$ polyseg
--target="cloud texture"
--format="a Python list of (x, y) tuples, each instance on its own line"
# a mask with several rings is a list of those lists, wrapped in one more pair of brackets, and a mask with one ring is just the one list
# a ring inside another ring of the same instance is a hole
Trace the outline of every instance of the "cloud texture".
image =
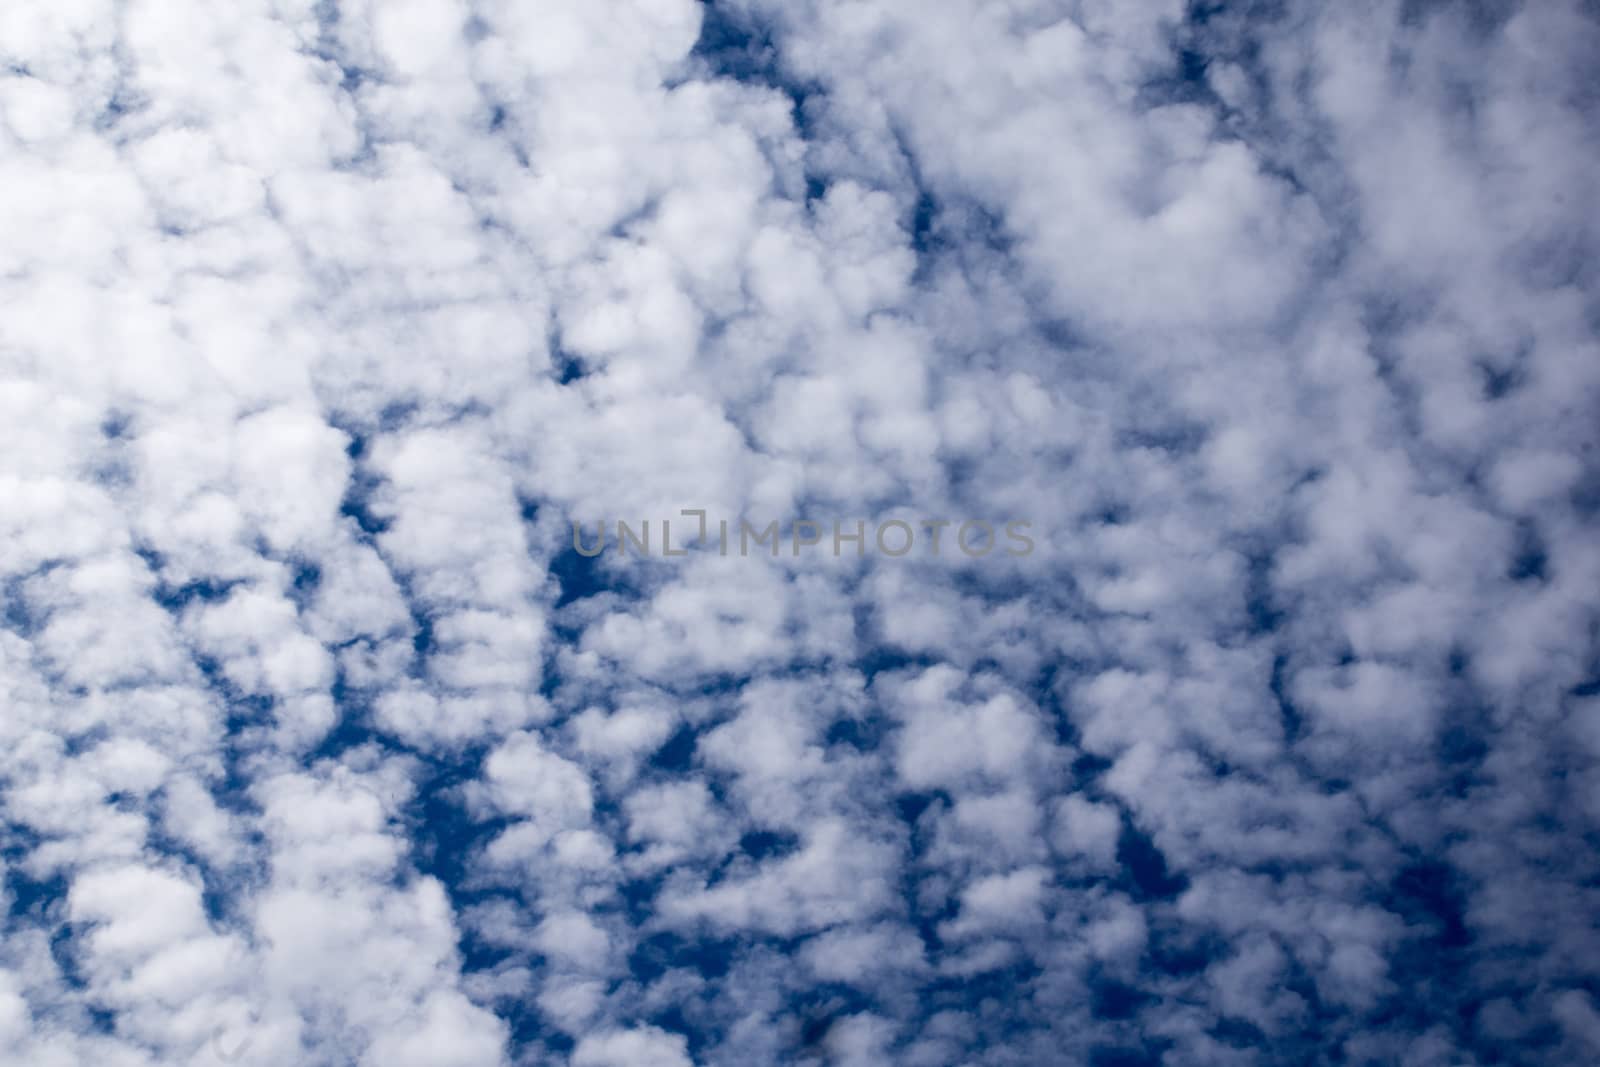
[[(1600, 1058), (1600, 239), (1591, 181), (1600, 168), (1600, 17), (1580, 0), (1112, 3), (1107, 0), (239, 0), (13, 0), (0, 8), (0, 1027), (0, 1063), (45, 1067), (264, 1064), (379, 1067), (867, 1067), (1586, 1063)], [(681, 510), (755, 523), (1028, 519), (1038, 550), (1026, 556), (792, 552), (629, 559), (573, 551), (573, 522), (691, 520)]]

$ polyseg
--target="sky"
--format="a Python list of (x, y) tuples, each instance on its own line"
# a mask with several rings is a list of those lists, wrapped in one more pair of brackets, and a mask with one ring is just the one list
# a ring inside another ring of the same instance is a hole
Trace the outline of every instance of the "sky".
[[(1600, 8), (1580, 0), (523, 0), (6, 0), (0, 18), (0, 1055), (4, 1067), (1171, 1067), (1571, 1065), (1600, 1062), (1600, 166)], [(624, 554), (617, 523), (652, 532), (654, 552)]]

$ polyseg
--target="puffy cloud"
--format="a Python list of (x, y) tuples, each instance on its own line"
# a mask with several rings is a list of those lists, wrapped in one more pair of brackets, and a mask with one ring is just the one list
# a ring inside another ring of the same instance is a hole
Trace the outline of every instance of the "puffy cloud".
[[(0, 1043), (26, 1063), (544, 1064), (963, 1063), (1579, 1062), (1595, 1049), (1596, 607), (1597, 230), (1584, 200), (1600, 141), (1590, 67), (1600, 27), (1586, 4), (1248, 4), (714, 0), (74, 3), (0, 9), (0, 706)], [(577, 554), (571, 523), (695, 527), (683, 508), (737, 522), (911, 523), (916, 555)], [(971, 559), (949, 545), (961, 521), (1031, 521), (1036, 553)], [(922, 555), (925, 521), (951, 521), (940, 557)]]
[(674, 1035), (654, 1027), (645, 1027), (631, 1030), (605, 1032), (586, 1036), (578, 1045), (572, 1057), (573, 1067), (642, 1067), (658, 1065), (662, 1067), (689, 1067), (692, 1063), (686, 1053), (686, 1040), (680, 1035)]

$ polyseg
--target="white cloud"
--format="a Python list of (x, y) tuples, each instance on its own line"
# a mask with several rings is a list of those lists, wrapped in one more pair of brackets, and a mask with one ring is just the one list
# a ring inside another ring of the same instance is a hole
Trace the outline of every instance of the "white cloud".
[[(128, 3), (17, 1), (0, 17), (0, 901), (0, 1042), (25, 1063), (634, 1064), (1087, 1062), (1113, 1048), (1199, 1063), (1337, 1058), (1423, 1064), (1583, 1057), (1594, 1043), (1595, 658), (1597, 373), (1593, 13), (1582, 3), (1274, 5), (717, 0)], [(723, 559), (573, 561), (570, 521), (688, 522), (683, 507), (734, 520), (1031, 519), (1040, 551), (1024, 560)]]

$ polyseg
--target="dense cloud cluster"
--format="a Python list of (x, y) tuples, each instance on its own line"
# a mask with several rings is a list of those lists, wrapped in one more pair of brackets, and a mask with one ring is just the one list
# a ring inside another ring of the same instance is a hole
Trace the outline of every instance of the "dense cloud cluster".
[[(1422, 1067), (1600, 1061), (1600, 223), (1591, 206), (1600, 159), (1600, 15), (1583, 0), (1230, 0), (237, 0), (8, 0), (0, 10), (0, 1062), (16, 1065), (402, 1067), (1006, 1067), (1380, 1063)], [(679, 520), (685, 509), (737, 521), (898, 522), (1030, 521), (1031, 553), (757, 552), (642, 558), (576, 551), (572, 523)]]

